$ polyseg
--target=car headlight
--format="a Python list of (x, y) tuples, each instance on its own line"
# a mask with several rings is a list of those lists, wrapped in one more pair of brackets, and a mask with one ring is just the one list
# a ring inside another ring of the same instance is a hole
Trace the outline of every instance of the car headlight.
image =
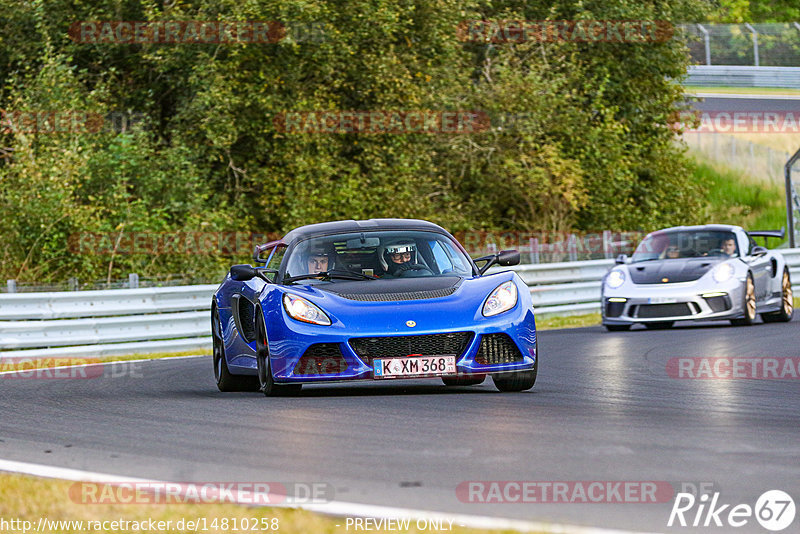
[(484, 316), (488, 317), (496, 315), (511, 309), (516, 305), (518, 298), (517, 288), (513, 281), (508, 281), (503, 283), (494, 289), (486, 300), (483, 307), (482, 312)]
[(313, 324), (326, 326), (331, 325), (331, 320), (319, 307), (307, 300), (298, 296), (285, 293), (283, 297), (283, 301), (284, 307), (288, 315), (294, 319), (299, 321)]
[(724, 282), (728, 280), (733, 276), (734, 272), (733, 268), (730, 264), (726, 262), (721, 264), (714, 269), (713, 273), (713, 277), (716, 282), (720, 283)]
[(618, 288), (624, 283), (625, 279), (625, 274), (622, 270), (616, 269), (611, 271), (608, 275), (606, 279), (606, 284), (609, 288), (614, 289)]

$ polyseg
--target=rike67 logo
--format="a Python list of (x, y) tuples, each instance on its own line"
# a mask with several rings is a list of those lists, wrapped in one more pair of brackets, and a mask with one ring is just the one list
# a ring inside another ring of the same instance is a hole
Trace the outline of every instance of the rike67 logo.
[(739, 528), (749, 524), (753, 517), (765, 529), (775, 532), (784, 530), (792, 524), (795, 518), (796, 508), (792, 497), (782, 490), (769, 490), (761, 495), (757, 500), (754, 507), (744, 503), (735, 505), (719, 503), (720, 492), (715, 492), (711, 495), (703, 494), (698, 497), (690, 493), (677, 493), (667, 525), (668, 527), (677, 526), (707, 527), (711, 526)]

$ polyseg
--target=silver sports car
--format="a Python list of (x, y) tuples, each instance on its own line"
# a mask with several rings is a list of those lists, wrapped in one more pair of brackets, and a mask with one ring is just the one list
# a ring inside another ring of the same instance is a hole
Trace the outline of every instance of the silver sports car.
[(602, 323), (609, 330), (626, 330), (638, 322), (649, 328), (668, 328), (679, 320), (730, 320), (733, 325), (751, 325), (759, 313), (764, 322), (789, 322), (793, 313), (793, 300), (789, 270), (782, 255), (756, 244), (752, 237), (783, 237), (783, 231), (746, 232), (741, 227), (726, 225), (673, 227), (647, 234), (629, 259), (624, 255), (617, 258), (617, 265), (606, 274), (602, 283)]

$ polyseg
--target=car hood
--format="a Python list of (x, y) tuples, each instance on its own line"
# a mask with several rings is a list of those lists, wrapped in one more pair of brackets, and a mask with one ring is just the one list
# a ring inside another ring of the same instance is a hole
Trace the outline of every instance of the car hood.
[[(518, 280), (518, 287), (526, 287), (511, 271), (487, 276), (466, 278), (456, 277), (432, 277), (351, 282), (339, 281), (334, 283), (287, 287), (286, 289), (311, 301), (332, 317), (335, 328), (339, 323), (355, 332), (372, 332), (378, 324), (381, 331), (411, 332), (405, 322), (410, 321), (417, 323), (415, 330), (462, 328), (479, 320), (508, 320), (504, 314), (489, 319), (482, 317), (481, 310), (484, 302), (492, 290), (505, 281), (514, 279)], [(526, 307), (530, 300), (528, 294), (521, 291), (518, 306)]]
[(373, 302), (420, 300), (444, 297), (452, 295), (464, 280), (456, 275), (447, 277), (429, 277), (390, 279), (380, 279), (372, 281), (343, 282), (322, 286), (316, 284), (315, 289), (332, 293), (338, 296), (349, 300)]
[(651, 261), (629, 264), (628, 268), (633, 284), (653, 284), (687, 282), (699, 279), (715, 266), (725, 260), (725, 258), (707, 257), (699, 258), (685, 258)]

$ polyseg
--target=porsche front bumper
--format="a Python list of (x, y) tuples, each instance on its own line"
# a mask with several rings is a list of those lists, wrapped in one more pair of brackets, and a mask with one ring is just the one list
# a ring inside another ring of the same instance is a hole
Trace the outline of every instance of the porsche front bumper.
[(602, 299), (602, 308), (603, 324), (620, 325), (674, 321), (699, 320), (724, 320), (744, 317), (743, 301), (744, 283), (735, 277), (724, 283), (716, 284), (712, 287), (695, 281), (669, 284), (627, 284), (618, 290), (605, 290)]

